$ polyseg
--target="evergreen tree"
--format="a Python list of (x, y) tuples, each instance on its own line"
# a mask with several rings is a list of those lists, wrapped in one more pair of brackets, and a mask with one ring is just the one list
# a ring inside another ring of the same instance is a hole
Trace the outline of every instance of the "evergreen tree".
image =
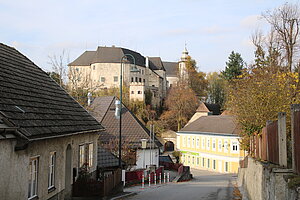
[(242, 69), (243, 69), (245, 64), (241, 56), (241, 54), (237, 53), (236, 54), (233, 50), (228, 58), (229, 60), (226, 64), (225, 70), (221, 72), (222, 76), (225, 80), (230, 80), (235, 79), (240, 75), (242, 74)]

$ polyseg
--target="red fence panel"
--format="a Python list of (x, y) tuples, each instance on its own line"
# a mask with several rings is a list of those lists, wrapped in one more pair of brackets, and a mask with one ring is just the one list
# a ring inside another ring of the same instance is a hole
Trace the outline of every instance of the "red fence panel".
[(265, 126), (262, 130), (261, 137), (261, 160), (267, 161), (268, 158), (267, 153), (267, 129)]
[(269, 161), (275, 164), (279, 164), (279, 152), (278, 135), (278, 121), (275, 121), (267, 125), (267, 144), (268, 148), (267, 149), (268, 161)]
[(294, 159), (293, 157), (295, 165), (296, 173), (300, 174), (300, 111), (296, 111), (295, 113), (294, 111), (294, 127), (293, 125), (294, 131)]

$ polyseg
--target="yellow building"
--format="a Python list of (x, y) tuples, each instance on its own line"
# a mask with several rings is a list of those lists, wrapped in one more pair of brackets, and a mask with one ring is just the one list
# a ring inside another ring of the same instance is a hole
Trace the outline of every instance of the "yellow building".
[(185, 165), (194, 168), (210, 170), (225, 173), (237, 173), (239, 165), (239, 161), (244, 158), (244, 152), (240, 148), (239, 142), (238, 129), (233, 116), (213, 115), (209, 116), (202, 116), (186, 126), (177, 133), (177, 149), (182, 152), (181, 162)]

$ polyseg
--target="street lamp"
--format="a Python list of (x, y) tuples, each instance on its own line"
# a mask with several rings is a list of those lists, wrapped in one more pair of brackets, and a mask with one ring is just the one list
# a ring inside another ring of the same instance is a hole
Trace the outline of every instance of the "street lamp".
[(115, 116), (116, 114), (117, 119), (119, 119), (119, 167), (122, 168), (121, 148), (122, 146), (121, 141), (121, 137), (122, 129), (121, 131), (122, 123), (122, 88), (123, 76), (122, 78), (123, 72), (123, 60), (128, 58), (126, 57), (129, 56), (133, 59), (133, 61), (134, 67), (130, 68), (130, 72), (141, 72), (139, 71), (141, 70), (137, 69), (134, 56), (130, 54), (124, 54), (121, 59), (120, 64), (121, 62), (120, 69), (120, 101), (117, 101), (115, 102), (116, 106), (116, 111)]
[(143, 152), (143, 168), (145, 168), (145, 151), (147, 144), (147, 139), (141, 139)]

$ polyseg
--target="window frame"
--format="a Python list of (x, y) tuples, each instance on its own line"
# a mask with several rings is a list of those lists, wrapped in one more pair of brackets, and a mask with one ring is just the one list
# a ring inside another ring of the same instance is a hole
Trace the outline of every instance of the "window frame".
[[(28, 189), (28, 199), (32, 199), (38, 196), (38, 185), (39, 167), (39, 156), (33, 156), (35, 157), (30, 157), (29, 162), (29, 172)], [(35, 186), (33, 189), (33, 181), (35, 180)], [(35, 164), (35, 168), (33, 168), (32, 166), (34, 162)], [(33, 173), (35, 178), (35, 179), (31, 179), (33, 178)], [(34, 170), (35, 169), (35, 172)]]
[(216, 151), (216, 139), (214, 137), (212, 140), (212, 150), (215, 151)]
[(88, 150), (88, 164), (89, 168), (93, 167), (93, 165), (94, 157), (93, 159), (94, 153), (94, 144), (93, 143), (89, 143), (87, 144)]
[(206, 138), (206, 149), (209, 150), (210, 150), (210, 138), (208, 138), (210, 137)]
[(220, 139), (218, 139), (218, 151), (221, 152), (222, 152), (222, 140)]
[(48, 182), (48, 190), (49, 190), (55, 187), (55, 173), (56, 169), (55, 171), (56, 165), (56, 152), (54, 151), (52, 152), (50, 152), (49, 167)]

